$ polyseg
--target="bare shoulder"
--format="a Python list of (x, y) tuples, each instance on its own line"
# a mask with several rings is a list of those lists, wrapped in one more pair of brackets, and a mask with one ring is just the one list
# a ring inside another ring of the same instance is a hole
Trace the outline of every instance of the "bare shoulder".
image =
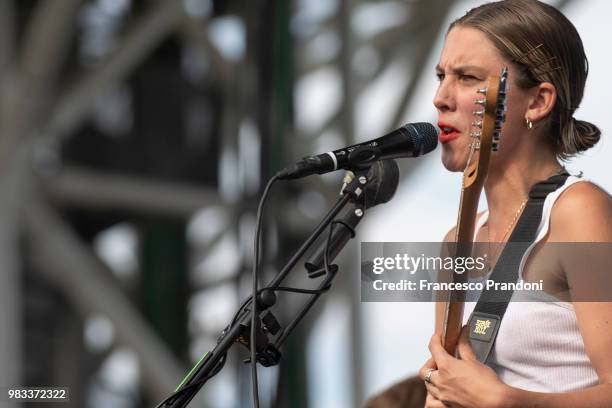
[(453, 226), (445, 235), (443, 239), (443, 242), (455, 242), (456, 238), (456, 233), (457, 227), (455, 226)]
[(612, 242), (612, 197), (604, 190), (592, 183), (586, 181), (582, 181), (574, 184), (566, 189), (557, 200), (552, 210), (551, 217), (551, 236), (555, 241), (578, 242)]

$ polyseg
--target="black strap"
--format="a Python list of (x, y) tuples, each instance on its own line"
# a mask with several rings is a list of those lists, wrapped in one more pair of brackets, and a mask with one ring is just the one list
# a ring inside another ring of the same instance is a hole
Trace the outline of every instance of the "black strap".
[[(554, 175), (547, 180), (535, 184), (530, 191), (528, 200), (521, 216), (508, 241), (514, 244), (505, 246), (489, 279), (501, 283), (514, 283), (518, 281), (518, 270), (523, 256), (530, 245), (534, 242), (538, 227), (541, 221), (544, 202), (548, 194), (556, 190), (564, 184), (569, 175), (564, 169), (562, 172)], [(480, 295), (478, 302), (469, 320), (469, 336), (472, 347), (479, 361), (485, 363), (492, 349), (503, 317), (513, 294), (512, 290), (503, 291), (485, 288)]]

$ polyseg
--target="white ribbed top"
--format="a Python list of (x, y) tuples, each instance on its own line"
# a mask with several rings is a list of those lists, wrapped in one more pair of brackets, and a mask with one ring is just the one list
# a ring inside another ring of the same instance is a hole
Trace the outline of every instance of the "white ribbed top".
[[(515, 293), (503, 318), (495, 344), (487, 363), (497, 374), (504, 383), (526, 390), (544, 392), (567, 392), (598, 385), (598, 377), (586, 353), (582, 337), (579, 330), (575, 313), (571, 303), (559, 301), (543, 292), (520, 291)], [(574, 183), (586, 180), (571, 175), (562, 187), (547, 196), (544, 204), (542, 218), (534, 242), (528, 249), (521, 262), (519, 270), (519, 279), (522, 279), (523, 267), (532, 249), (548, 232), (552, 207), (562, 192)], [(464, 325), (475, 307), (475, 301), (465, 304)], [(478, 231), (488, 218), (488, 210), (479, 219), (475, 230)]]

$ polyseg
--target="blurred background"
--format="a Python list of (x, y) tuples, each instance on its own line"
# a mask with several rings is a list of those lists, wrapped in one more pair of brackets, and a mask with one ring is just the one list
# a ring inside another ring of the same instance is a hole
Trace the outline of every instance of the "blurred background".
[[(255, 213), (264, 182), (279, 169), (305, 155), (323, 152), (380, 136), (407, 122), (434, 121), (435, 66), (448, 23), (483, 1), (266, 0), (0, 0), (0, 386), (70, 386), (72, 407), (152, 407), (174, 389), (191, 366), (212, 346), (250, 289)], [(355, 407), (394, 382), (415, 374), (428, 355), (426, 345), (433, 330), (433, 306), (425, 303), (361, 303), (359, 297), (359, 241), (439, 241), (455, 221), (459, 197), (460, 174), (447, 174), (439, 163), (439, 151), (417, 160), (399, 159), (402, 175), (397, 195), (390, 203), (372, 209), (338, 261), (340, 271), (331, 291), (325, 294), (285, 343), (281, 367), (260, 368), (260, 398), (263, 407)], [(609, 100), (612, 96), (606, 69), (611, 64), (607, 42), (611, 4), (605, 0), (550, 0), (576, 24), (585, 44), (591, 70), (583, 104), (575, 116), (601, 126), (604, 135), (599, 145), (568, 165), (612, 192)], [(336, 200), (343, 175), (334, 173), (275, 185), (266, 208), (264, 236), (264, 283), (274, 276)], [(236, 344), (224, 369), (199, 392), (195, 407), (250, 407), (250, 374), (246, 349)], [(280, 296), (274, 313), (282, 323), (291, 320), (304, 300), (303, 295)], [(313, 287), (300, 265), (291, 274), (291, 284)]]

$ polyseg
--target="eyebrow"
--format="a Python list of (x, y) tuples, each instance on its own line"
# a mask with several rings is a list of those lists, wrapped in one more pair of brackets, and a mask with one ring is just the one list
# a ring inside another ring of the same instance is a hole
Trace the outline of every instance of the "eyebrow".
[[(484, 70), (480, 67), (472, 65), (466, 65), (462, 66), (458, 66), (451, 69), (452, 74), (462, 74), (468, 71), (473, 72), (475, 71), (475, 73), (484, 74)], [(444, 71), (438, 63), (435, 68), (435, 71), (438, 73), (444, 72)]]

